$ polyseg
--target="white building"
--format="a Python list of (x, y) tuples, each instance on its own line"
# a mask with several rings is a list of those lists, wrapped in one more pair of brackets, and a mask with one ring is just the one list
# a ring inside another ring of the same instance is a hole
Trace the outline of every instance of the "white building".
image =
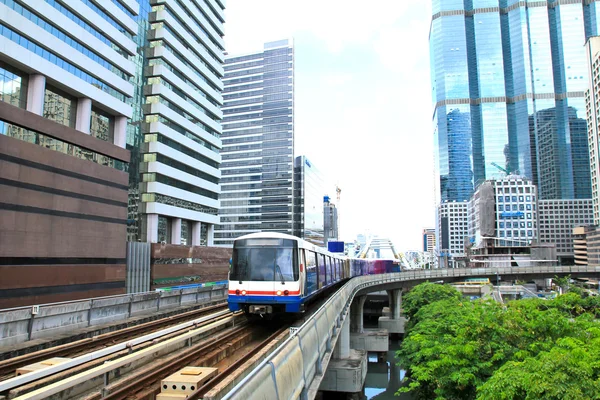
[(486, 242), (493, 241), (495, 247), (527, 246), (538, 239), (537, 224), (537, 190), (535, 185), (528, 179), (520, 176), (510, 175), (502, 179), (486, 181), (478, 187), (469, 202), (469, 234), (470, 240), (474, 247), (481, 247)]
[(146, 50), (147, 66), (144, 72), (143, 102), (142, 109), (144, 116), (142, 131), (144, 138), (140, 171), (142, 175), (141, 191), (142, 239), (149, 242), (164, 242), (176, 244), (213, 245), (214, 227), (218, 223), (220, 166), (222, 104), (224, 48), (224, 5), (222, 0), (198, 1), (165, 0), (154, 6), (147, 15), (150, 30), (147, 34), (148, 46)]
[(269, 231), (293, 234), (294, 117), (294, 50), (292, 41), (282, 40), (264, 44), (264, 51), (242, 55), (231, 55), (227, 57), (225, 67), (224, 105), (221, 194), (220, 223), (215, 234), (215, 245), (231, 246), (235, 237), (254, 232)]
[(586, 50), (588, 63), (589, 85), (589, 89), (585, 91), (586, 107), (586, 112), (588, 124), (588, 138), (590, 162), (594, 224), (600, 225), (600, 190), (599, 186), (600, 172), (600, 144), (599, 140), (600, 126), (600, 36), (589, 38), (586, 44)]
[(468, 203), (466, 202), (445, 202), (438, 205), (437, 210), (436, 233), (436, 250), (439, 261), (438, 265), (442, 268), (453, 268), (458, 266), (457, 258), (465, 257), (465, 240), (468, 236), (468, 222), (467, 217), (468, 207)]

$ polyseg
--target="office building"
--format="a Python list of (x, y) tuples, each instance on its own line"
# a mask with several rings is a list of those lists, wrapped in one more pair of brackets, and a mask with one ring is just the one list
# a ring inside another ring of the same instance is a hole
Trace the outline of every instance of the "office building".
[(306, 156), (299, 156), (295, 158), (294, 167), (294, 196), (293, 235), (301, 238), (319, 246), (325, 246), (326, 242), (324, 239), (324, 210), (323, 197), (331, 192), (332, 186), (327, 185), (325, 177)]
[(446, 201), (437, 206), (436, 236), (439, 240), (436, 243), (436, 251), (440, 268), (455, 268), (462, 265), (462, 261), (466, 255), (465, 250), (465, 242), (468, 238), (468, 204), (466, 201), (462, 202), (452, 202)]
[(436, 242), (435, 237), (435, 229), (433, 228), (425, 228), (427, 229), (423, 229), (423, 251), (426, 252), (433, 254), (435, 249)]
[(586, 43), (586, 51), (588, 63), (588, 76), (589, 86), (585, 92), (586, 100), (587, 121), (591, 179), (594, 225), (600, 225), (600, 190), (599, 186), (600, 172), (600, 141), (599, 137), (600, 131), (600, 36), (589, 37)]
[(470, 245), (474, 248), (487, 247), (522, 247), (529, 246), (538, 239), (538, 198), (536, 186), (526, 178), (514, 175), (510, 175), (502, 179), (487, 181), (479, 185), (469, 201), (468, 218)]
[(137, 69), (132, 59), (137, 50), (133, 37), (137, 33), (138, 3), (131, 1), (104, 2), (101, 9), (92, 1), (25, 1), (5, 0), (0, 3), (0, 253), (2, 260), (0, 268), (0, 308), (124, 293), (129, 153), (126, 149), (127, 123), (133, 112), (131, 103), (136, 91), (133, 84)]
[[(133, 100), (134, 110), (128, 142), (141, 170), (131, 172), (130, 220), (134, 221), (130, 231), (130, 240), (191, 245), (211, 245), (215, 226), (218, 222), (220, 166), (222, 103), (224, 48), (224, 5), (221, 0), (195, 1), (166, 0), (150, 7), (150, 1), (139, 0), (141, 10), (135, 29), (139, 34), (135, 39), (140, 50), (136, 58), (136, 93)], [(132, 2), (121, 0), (123, 4)]]
[(593, 222), (593, 207), (591, 199), (581, 199), (579, 200), (540, 200), (538, 205), (539, 207), (539, 239), (540, 243), (547, 243), (555, 245), (559, 263), (562, 265), (573, 265), (575, 260), (575, 255), (573, 229), (580, 226), (590, 226)]
[(483, 181), (513, 174), (524, 176), (536, 184), (541, 199), (591, 199), (588, 149), (586, 145), (585, 106), (584, 92), (589, 84), (584, 44), (587, 37), (597, 35), (599, 26), (596, 2), (552, 1), (518, 2), (513, 0), (471, 1), (434, 0), (430, 36), (431, 66), (437, 202), (468, 200), (477, 185)]
[(292, 41), (282, 40), (264, 44), (264, 51), (242, 55), (228, 56), (225, 61), (222, 149), (220, 223), (215, 234), (215, 245), (231, 246), (235, 238), (252, 232), (267, 231), (293, 234), (294, 112), (294, 50)]
[(326, 245), (330, 241), (337, 241), (339, 237), (339, 223), (338, 210), (335, 204), (331, 202), (330, 196), (324, 196), (323, 201), (324, 223), (324, 240)]

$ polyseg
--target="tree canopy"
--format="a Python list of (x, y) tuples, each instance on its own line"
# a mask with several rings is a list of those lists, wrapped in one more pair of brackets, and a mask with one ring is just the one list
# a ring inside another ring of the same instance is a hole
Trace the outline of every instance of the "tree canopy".
[(568, 293), (553, 300), (527, 299), (501, 304), (491, 300), (465, 300), (453, 287), (428, 283), (416, 287), (403, 297), (403, 308), (411, 319), (405, 338), (397, 355), (400, 366), (407, 370), (408, 384), (399, 391), (410, 391), (419, 399), (591, 399), (600, 398), (600, 327), (595, 320), (600, 313), (600, 299), (596, 297), (582, 297), (574, 293)]

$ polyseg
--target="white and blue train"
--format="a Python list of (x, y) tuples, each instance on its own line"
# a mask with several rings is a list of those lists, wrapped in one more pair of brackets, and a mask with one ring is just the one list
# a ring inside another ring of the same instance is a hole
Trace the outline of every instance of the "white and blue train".
[(399, 265), (392, 260), (351, 259), (339, 253), (331, 253), (326, 250), (294, 236), (278, 233), (264, 232), (242, 236), (234, 241), (231, 268), (229, 274), (228, 303), (231, 311), (243, 310), (247, 314), (259, 314), (298, 313), (304, 311), (309, 303), (325, 290), (353, 276), (400, 271)]

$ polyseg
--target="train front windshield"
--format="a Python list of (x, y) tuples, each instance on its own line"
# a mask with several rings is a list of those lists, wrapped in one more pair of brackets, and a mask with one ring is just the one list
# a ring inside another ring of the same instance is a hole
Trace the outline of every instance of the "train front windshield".
[(297, 246), (295, 241), (286, 239), (247, 239), (235, 241), (232, 260), (232, 266), (229, 280), (246, 281), (297, 281), (299, 278), (297, 258)]

